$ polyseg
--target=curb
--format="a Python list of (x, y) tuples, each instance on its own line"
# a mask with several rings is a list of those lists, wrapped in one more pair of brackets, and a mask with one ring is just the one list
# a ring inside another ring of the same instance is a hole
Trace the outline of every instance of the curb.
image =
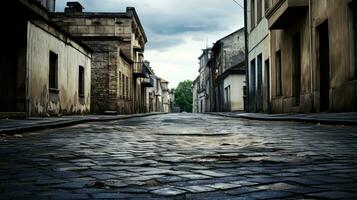
[(150, 113), (148, 114), (137, 114), (125, 116), (116, 117), (100, 119), (88, 119), (72, 120), (61, 122), (46, 123), (42, 124), (28, 126), (15, 128), (4, 129), (0, 130), (0, 134), (11, 135), (22, 133), (52, 129), (61, 128), (67, 127), (80, 124), (92, 122), (107, 122), (112, 121), (129, 119), (134, 118), (147, 117), (157, 115), (161, 115), (166, 114), (168, 113)]
[(342, 120), (322, 119), (313, 119), (309, 118), (285, 117), (284, 118), (278, 117), (262, 117), (242, 116), (237, 116), (227, 115), (216, 113), (205, 113), (211, 115), (218, 116), (236, 118), (245, 119), (259, 121), (282, 121), (295, 122), (312, 123), (316, 124), (333, 125), (338, 125), (353, 126), (357, 126), (357, 122), (356, 121), (348, 120)]

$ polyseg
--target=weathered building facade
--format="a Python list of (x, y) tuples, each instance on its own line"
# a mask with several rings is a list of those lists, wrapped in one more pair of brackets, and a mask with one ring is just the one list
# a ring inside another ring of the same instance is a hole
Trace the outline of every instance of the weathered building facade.
[(272, 111), (275, 113), (298, 112), (340, 112), (357, 111), (357, 69), (356, 60), (357, 10), (356, 1), (348, 0), (273, 0), (268, 2), (269, 8), (266, 13), (271, 36), (270, 48), (271, 54), (271, 65)]
[(248, 111), (253, 112), (270, 112), (271, 91), (270, 82), (271, 84), (270, 55), (270, 35), (268, 27), (268, 21), (265, 16), (265, 11), (269, 8), (270, 0), (247, 0), (246, 10), (245, 10), (247, 18), (246, 20), (247, 24), (248, 40), (247, 50), (248, 54), (248, 66), (247, 70), (248, 74), (247, 78), (248, 100)]
[(153, 87), (148, 89), (147, 92), (147, 97), (148, 95), (147, 101), (148, 111), (151, 112), (166, 112), (166, 113), (170, 112), (170, 99), (168, 87), (169, 82), (161, 78), (154, 75), (152, 75), (153, 83)]
[(202, 113), (207, 112), (211, 112), (213, 108), (211, 102), (214, 102), (215, 97), (214, 94), (213, 89), (214, 91), (213, 84), (213, 78), (210, 66), (208, 65), (212, 55), (212, 48), (202, 49), (202, 53), (201, 56), (197, 59), (199, 59), (199, 78), (197, 90), (198, 112)]
[(16, 40), (3, 39), (3, 45), (1, 45), (0, 64), (0, 112), (5, 113), (11, 117), (12, 113), (21, 113), (28, 116), (41, 116), (88, 113), (90, 109), (91, 55), (91, 49), (76, 40), (59, 27), (52, 23), (51, 19), (47, 10), (39, 4), (33, 1), (27, 0), (15, 0), (7, 3), (8, 9), (17, 11), (12, 14), (3, 17), (4, 13), (1, 14), (3, 18), (10, 18), (13, 20), (5, 20), (4, 25), (8, 30), (1, 32), (1, 38), (16, 38)]
[(170, 101), (169, 86), (168, 87), (169, 83), (169, 82), (163, 79), (161, 79), (162, 96), (163, 108), (162, 112), (168, 113), (169, 111), (170, 113)]
[(211, 95), (215, 97), (215, 99), (211, 100), (211, 111), (244, 111), (244, 102), (243, 93), (245, 78), (245, 48), (244, 41), (245, 43), (244, 27), (223, 38), (217, 41), (214, 45), (212, 49), (212, 57), (210, 60), (208, 65), (210, 66), (212, 76), (212, 80), (211, 84), (214, 89)]
[(194, 113), (198, 113), (199, 111), (198, 93), (199, 87), (199, 75), (193, 82), (192, 88), (193, 100), (193, 105), (192, 110), (193, 108), (192, 112)]
[(144, 61), (144, 52), (147, 39), (143, 28), (136, 12), (134, 8), (127, 8), (126, 12), (120, 13), (104, 13), (82, 12), (83, 7), (78, 3), (71, 2), (66, 9), (64, 13), (53, 13), (54, 21), (75, 37), (89, 46), (93, 49), (92, 70), (92, 111), (96, 113), (101, 113), (107, 111), (113, 111), (119, 113), (131, 113), (146, 112), (146, 88), (151, 87), (150, 82), (150, 71)]

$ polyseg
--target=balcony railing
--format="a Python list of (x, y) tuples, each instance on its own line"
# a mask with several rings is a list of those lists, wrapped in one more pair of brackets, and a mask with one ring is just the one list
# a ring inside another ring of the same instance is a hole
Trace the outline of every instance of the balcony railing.
[(147, 77), (149, 73), (146, 65), (144, 64), (146, 63), (140, 62), (135, 62), (134, 65), (134, 74), (133, 72), (134, 77), (139, 78), (143, 78)]
[(142, 79), (141, 83), (142, 87), (153, 87), (154, 85), (154, 80), (152, 76), (150, 74), (148, 77), (142, 78)]
[(276, 0), (266, 13), (266, 17), (268, 20), (269, 25), (269, 29), (284, 29), (292, 23), (292, 20), (296, 19), (301, 13), (304, 13), (301, 11), (307, 10), (308, 6), (308, 0)]

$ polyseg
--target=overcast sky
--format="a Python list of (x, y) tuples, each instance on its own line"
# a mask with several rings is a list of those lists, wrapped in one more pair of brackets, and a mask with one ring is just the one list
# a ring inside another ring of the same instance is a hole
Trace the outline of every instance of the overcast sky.
[[(217, 40), (241, 28), (244, 24), (243, 13), (243, 9), (236, 4), (233, 0), (79, 0), (87, 12), (125, 12), (126, 7), (135, 7), (139, 16), (148, 38), (148, 42), (146, 46), (145, 59), (150, 61), (155, 73), (162, 78), (170, 82), (170, 88), (177, 86), (179, 82), (187, 79), (194, 80), (198, 74), (198, 58), (201, 53), (201, 49), (206, 48), (207, 44), (211, 46)], [(63, 11), (65, 4), (68, 0), (57, 0), (57, 11)], [(243, 4), (243, 0), (235, 0), (238, 2)]]

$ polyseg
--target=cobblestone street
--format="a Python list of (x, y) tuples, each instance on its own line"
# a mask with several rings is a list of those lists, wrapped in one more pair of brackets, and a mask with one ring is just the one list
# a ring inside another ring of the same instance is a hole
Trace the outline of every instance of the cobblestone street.
[(14, 136), (0, 136), (0, 199), (203, 199), (207, 200), (234, 199), (357, 199), (357, 127), (331, 126), (286, 122), (263, 122), (204, 115), (183, 113), (162, 115), (109, 122), (94, 122), (61, 129), (56, 129)]

